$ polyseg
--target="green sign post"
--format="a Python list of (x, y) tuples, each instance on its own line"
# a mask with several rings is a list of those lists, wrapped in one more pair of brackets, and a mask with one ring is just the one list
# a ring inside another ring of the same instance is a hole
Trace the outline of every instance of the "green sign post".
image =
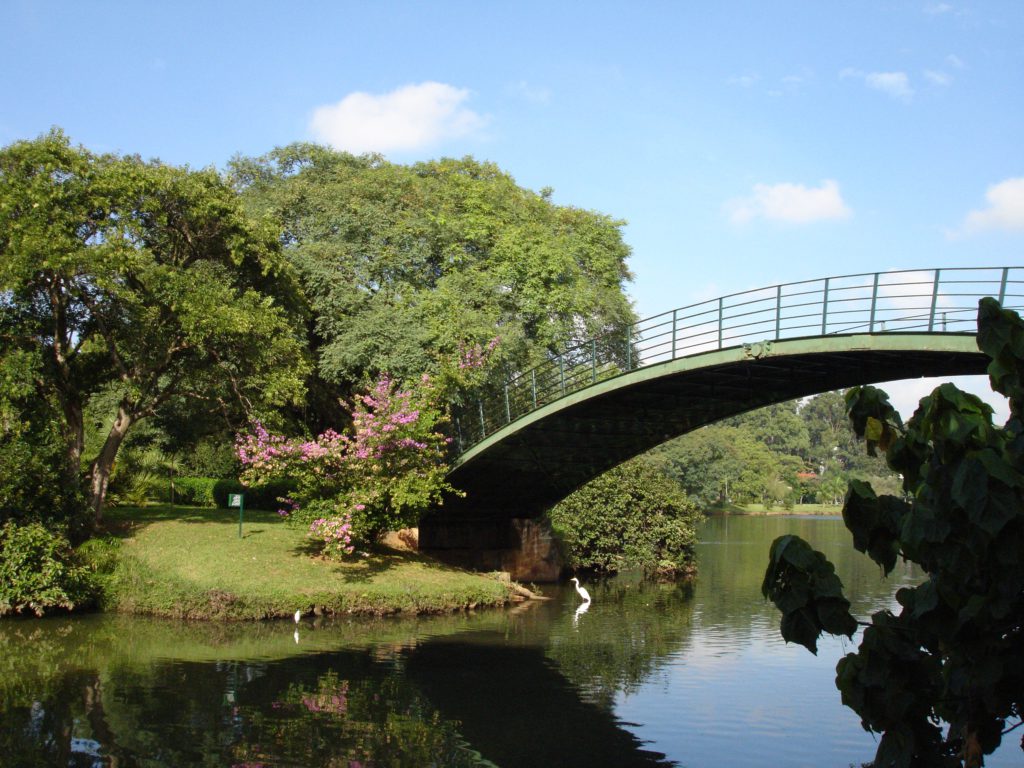
[(229, 494), (228, 499), (228, 503), (229, 507), (239, 507), (239, 524), (238, 537), (242, 539), (242, 530), (244, 510), (244, 494)]

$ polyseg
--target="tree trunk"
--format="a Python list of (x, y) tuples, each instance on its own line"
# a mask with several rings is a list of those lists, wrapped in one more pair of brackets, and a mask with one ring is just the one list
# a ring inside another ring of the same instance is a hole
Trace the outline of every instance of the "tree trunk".
[(65, 487), (74, 488), (79, 487), (81, 472), (81, 460), (84, 447), (84, 410), (80, 401), (76, 396), (64, 394), (62, 398), (62, 408), (65, 420), (65, 463), (63, 471), (63, 480)]
[(116, 417), (100, 452), (92, 464), (90, 474), (90, 496), (89, 503), (98, 524), (102, 518), (102, 510), (111, 474), (118, 451), (130, 427), (136, 420), (125, 404), (120, 403)]

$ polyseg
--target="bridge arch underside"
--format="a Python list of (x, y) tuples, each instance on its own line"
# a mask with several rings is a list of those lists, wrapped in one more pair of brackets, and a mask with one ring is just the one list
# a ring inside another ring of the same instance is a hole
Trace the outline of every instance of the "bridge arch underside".
[(459, 457), (448, 479), (467, 494), (463, 499), (451, 499), (440, 511), (440, 521), (505, 520), (535, 517), (597, 475), (666, 441), (722, 419), (771, 404), (848, 387), (910, 378), (985, 374), (989, 358), (978, 351), (973, 334), (866, 334), (820, 337), (768, 342), (716, 351), (641, 368), (591, 386), (560, 399), (509, 424)]

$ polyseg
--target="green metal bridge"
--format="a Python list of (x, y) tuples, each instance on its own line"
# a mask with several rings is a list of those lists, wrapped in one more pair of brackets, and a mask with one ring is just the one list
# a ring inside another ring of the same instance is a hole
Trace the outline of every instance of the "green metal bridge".
[(737, 293), (666, 312), (598, 337), (509, 378), (502, 386), (456, 415), (456, 456), (449, 480), (468, 494), (445, 506), (441, 518), (502, 520), (533, 517), (602, 472), (665, 441), (721, 419), (778, 402), (862, 384), (920, 377), (984, 373), (988, 362), (975, 345), (977, 305), (981, 297), (993, 296), (1008, 308), (1020, 311), (1024, 302), (1024, 267), (969, 268), (885, 272), (827, 277)]

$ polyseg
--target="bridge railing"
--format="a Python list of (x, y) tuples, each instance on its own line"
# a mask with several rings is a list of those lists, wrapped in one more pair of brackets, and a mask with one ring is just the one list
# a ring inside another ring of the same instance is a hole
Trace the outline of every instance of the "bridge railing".
[(460, 453), (499, 429), (541, 407), (598, 382), (646, 366), (744, 344), (815, 336), (890, 333), (975, 333), (978, 300), (990, 296), (998, 299), (1002, 305), (1019, 311), (1024, 301), (1024, 267), (980, 267), (891, 271), (838, 276), (795, 282), (740, 292), (675, 309), (636, 322), (568, 349), (535, 367), (509, 377), (498, 390), (482, 394), (455, 414), (455, 450)]

